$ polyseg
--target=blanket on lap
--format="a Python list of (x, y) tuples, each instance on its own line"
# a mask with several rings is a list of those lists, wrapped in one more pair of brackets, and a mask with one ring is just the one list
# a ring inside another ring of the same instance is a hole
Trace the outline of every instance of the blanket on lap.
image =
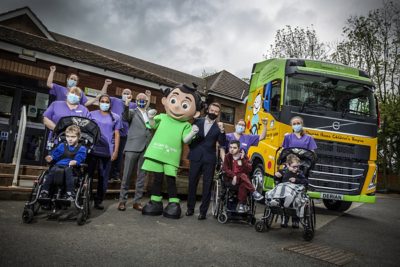
[(276, 187), (269, 191), (265, 193), (266, 204), (272, 206), (280, 206), (280, 200), (284, 199), (283, 204), (284, 208), (291, 208), (296, 209), (296, 215), (301, 219), (304, 215), (304, 208), (306, 201), (303, 194), (305, 190), (305, 186), (298, 184), (294, 184), (289, 182), (277, 184)]

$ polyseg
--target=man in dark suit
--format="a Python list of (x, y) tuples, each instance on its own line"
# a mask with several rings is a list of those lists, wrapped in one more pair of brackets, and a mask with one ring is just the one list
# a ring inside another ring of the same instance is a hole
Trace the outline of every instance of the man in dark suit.
[(200, 129), (195, 138), (189, 145), (190, 149), (188, 157), (190, 161), (189, 178), (189, 189), (186, 216), (193, 216), (196, 200), (196, 194), (199, 177), (202, 173), (203, 177), (203, 183), (202, 202), (200, 208), (199, 220), (205, 220), (210, 201), (212, 184), (214, 175), (215, 167), (217, 161), (216, 146), (217, 141), (222, 147), (226, 141), (223, 122), (216, 122), (217, 117), (219, 116), (221, 107), (219, 103), (211, 103), (208, 108), (206, 117), (195, 120), (194, 124)]

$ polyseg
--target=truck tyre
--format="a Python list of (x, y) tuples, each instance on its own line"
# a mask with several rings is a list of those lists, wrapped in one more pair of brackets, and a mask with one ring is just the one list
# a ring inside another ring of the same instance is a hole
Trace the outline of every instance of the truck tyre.
[(253, 172), (251, 177), (251, 181), (257, 191), (261, 194), (263, 194), (263, 185), (264, 169), (263, 164), (259, 163), (258, 164), (257, 163), (253, 169)]
[(325, 206), (328, 210), (339, 211), (339, 212), (343, 212), (349, 209), (352, 204), (352, 202), (350, 202), (335, 200), (323, 199), (323, 202)]

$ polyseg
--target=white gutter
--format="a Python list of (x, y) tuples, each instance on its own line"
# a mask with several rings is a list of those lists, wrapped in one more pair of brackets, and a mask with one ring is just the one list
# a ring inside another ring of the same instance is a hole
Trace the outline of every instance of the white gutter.
[[(33, 50), (30, 50), (34, 52), (35, 58), (57, 64), (74, 68), (101, 75), (106, 77), (120, 80), (139, 85), (145, 86), (153, 89), (160, 90), (170, 87), (170, 86), (163, 85), (138, 78), (102, 68), (93, 66), (57, 56)], [(23, 49), (27, 50), (28, 49), (15, 45), (1, 41), (0, 42), (0, 48), (3, 50), (21, 55)]]
[(243, 100), (239, 100), (228, 96), (226, 96), (210, 91), (208, 91), (208, 95), (212, 95), (225, 99), (239, 103), (244, 104), (245, 104), (247, 100), (247, 95)]

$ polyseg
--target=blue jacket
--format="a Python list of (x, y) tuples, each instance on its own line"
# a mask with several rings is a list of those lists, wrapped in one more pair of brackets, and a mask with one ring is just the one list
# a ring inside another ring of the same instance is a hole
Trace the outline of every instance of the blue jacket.
[[(72, 160), (76, 160), (78, 166), (82, 163), (83, 163), (86, 158), (86, 148), (82, 145), (79, 149), (75, 155), (74, 159), (66, 158), (62, 158), (64, 154), (64, 143), (60, 143), (52, 152), (51, 155), (53, 159), (53, 161), (57, 163), (54, 165), (64, 166), (68, 166), (70, 161)], [(77, 147), (75, 146), (68, 146), (69, 151), (73, 151)]]
[(199, 127), (199, 131), (196, 136), (192, 141), (189, 146), (190, 150), (187, 158), (191, 161), (201, 161), (205, 163), (214, 163), (215, 165), (217, 159), (216, 154), (216, 143), (218, 142), (221, 147), (225, 144), (226, 138), (225, 133), (221, 133), (216, 121), (214, 123), (205, 137), (204, 132), (204, 126), (205, 118), (201, 118), (194, 121), (193, 125), (197, 125)]

